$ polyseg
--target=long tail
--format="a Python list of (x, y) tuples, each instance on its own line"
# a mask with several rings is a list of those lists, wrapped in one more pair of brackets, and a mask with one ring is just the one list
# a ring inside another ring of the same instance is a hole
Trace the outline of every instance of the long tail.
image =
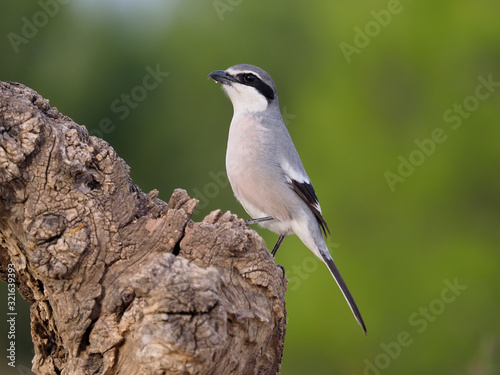
[(320, 252), (322, 259), (329, 269), (332, 275), (344, 296), (353, 314), (357, 321), (360, 325), (363, 330), (364, 334), (367, 335), (367, 330), (364, 322), (360, 312), (341, 274), (329, 252), (321, 251)]
[(354, 316), (361, 327), (365, 335), (367, 334), (367, 330), (360, 312), (346, 284), (332, 258), (315, 217), (311, 213), (310, 222), (314, 221), (314, 225), (305, 224), (302, 222), (292, 222), (293, 226), (292, 227), (293, 231), (312, 252), (327, 265), (332, 275), (344, 296)]

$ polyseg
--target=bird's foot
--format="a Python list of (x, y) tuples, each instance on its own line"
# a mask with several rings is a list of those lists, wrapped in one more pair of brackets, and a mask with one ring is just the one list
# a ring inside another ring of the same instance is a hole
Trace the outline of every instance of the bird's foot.
[(283, 279), (285, 276), (285, 270), (283, 266), (279, 264), (277, 264), (275, 265), (281, 269), (283, 274)]
[(269, 216), (267, 217), (265, 217), (248, 220), (245, 220), (245, 224), (248, 225), (256, 224), (259, 223), (274, 220), (274, 218)]

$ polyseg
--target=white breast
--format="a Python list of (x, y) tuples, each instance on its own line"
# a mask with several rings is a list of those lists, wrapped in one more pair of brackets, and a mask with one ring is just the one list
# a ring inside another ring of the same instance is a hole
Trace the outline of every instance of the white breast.
[(278, 220), (262, 223), (263, 226), (277, 233), (286, 234), (290, 233), (290, 226), (288, 222), (291, 218), (289, 207), (286, 203), (289, 198), (279, 191), (294, 194), (280, 177), (279, 173), (272, 168), (272, 160), (266, 159), (269, 154), (268, 145), (265, 141), (269, 139), (266, 134), (269, 130), (259, 125), (258, 118), (251, 114), (234, 115), (230, 128), (226, 158), (226, 167), (229, 181), (236, 197), (248, 214), (253, 218), (258, 218), (270, 216)]

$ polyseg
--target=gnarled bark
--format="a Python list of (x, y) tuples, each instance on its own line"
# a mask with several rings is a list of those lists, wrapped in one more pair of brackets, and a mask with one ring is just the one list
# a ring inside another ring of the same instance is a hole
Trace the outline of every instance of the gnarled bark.
[(105, 141), (89, 135), (86, 129), (60, 113), (34, 91), (20, 84), (0, 82), (0, 275), (5, 276), (8, 264), (15, 264), (18, 290), (31, 303), (31, 328), (35, 351), (33, 370), (38, 374), (279, 374), (282, 355), (286, 320), (284, 293), (287, 282), (281, 269), (276, 266), (262, 239), (231, 213), (212, 212), (200, 223), (191, 222), (191, 216), (198, 202), (181, 190), (175, 190), (168, 204), (158, 199), (156, 190), (144, 195), (131, 181), (127, 165)]

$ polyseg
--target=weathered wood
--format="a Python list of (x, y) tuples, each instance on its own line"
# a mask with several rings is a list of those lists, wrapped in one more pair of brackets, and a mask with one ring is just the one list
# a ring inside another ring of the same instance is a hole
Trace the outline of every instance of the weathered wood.
[(191, 216), (198, 202), (181, 190), (175, 190), (168, 204), (158, 199), (156, 190), (144, 195), (130, 180), (128, 166), (105, 141), (89, 135), (86, 129), (60, 113), (34, 91), (20, 84), (0, 82), (0, 277), (10, 263), (15, 265), (18, 288), (24, 298), (31, 302), (31, 328), (35, 351), (33, 371), (42, 374), (279, 374), (286, 322), (285, 299), (286, 280), (281, 269), (276, 266), (262, 239), (231, 213), (212, 212), (200, 223), (191, 222)]

